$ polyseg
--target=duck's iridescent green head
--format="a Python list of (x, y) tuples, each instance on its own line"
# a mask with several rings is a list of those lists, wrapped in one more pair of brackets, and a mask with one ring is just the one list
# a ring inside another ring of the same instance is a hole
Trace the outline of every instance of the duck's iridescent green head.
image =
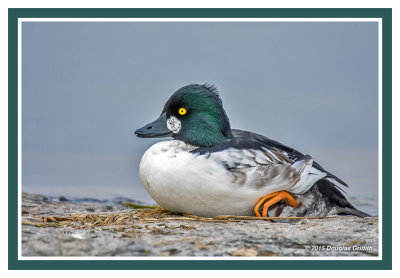
[(221, 143), (233, 137), (230, 126), (229, 120), (223, 108), (222, 102), (214, 86), (206, 85), (191, 84), (183, 87), (178, 90), (168, 99), (160, 116), (157, 120), (139, 129), (135, 132), (138, 137), (165, 137), (170, 136), (174, 138), (199, 147), (210, 147)]

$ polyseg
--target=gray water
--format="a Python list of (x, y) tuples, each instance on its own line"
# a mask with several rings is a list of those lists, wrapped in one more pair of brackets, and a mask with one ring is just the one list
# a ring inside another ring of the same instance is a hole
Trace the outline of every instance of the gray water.
[(379, 97), (378, 66), (378, 24), (374, 22), (97, 22), (22, 22), (22, 191), (75, 198), (113, 199), (119, 196), (154, 204), (140, 183), (138, 168), (141, 156), (156, 140), (135, 138), (134, 130), (154, 120), (160, 113), (165, 102), (176, 89), (191, 83), (213, 83), (218, 88), (232, 127), (257, 132), (312, 156), (314, 160), (349, 184), (348, 195), (357, 206), (372, 214), (377, 214), (378, 174), (378, 102)]

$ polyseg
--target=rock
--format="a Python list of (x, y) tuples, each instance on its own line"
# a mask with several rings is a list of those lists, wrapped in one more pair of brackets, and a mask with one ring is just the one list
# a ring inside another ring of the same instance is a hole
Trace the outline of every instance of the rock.
[(378, 217), (359, 218), (352, 216), (339, 216), (320, 219), (307, 219), (269, 222), (262, 220), (214, 219), (176, 214), (155, 209), (133, 209), (122, 205), (93, 201), (84, 202), (62, 201), (44, 196), (22, 193), (22, 256), (259, 256), (378, 256), (378, 238), (379, 224)]
[(236, 250), (231, 253), (232, 256), (256, 256), (257, 254), (257, 250), (248, 248), (240, 248)]

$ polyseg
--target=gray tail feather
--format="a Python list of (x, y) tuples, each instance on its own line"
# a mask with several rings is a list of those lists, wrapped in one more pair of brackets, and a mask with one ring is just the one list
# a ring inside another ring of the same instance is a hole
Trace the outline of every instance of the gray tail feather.
[(349, 215), (353, 215), (361, 217), (369, 217), (372, 216), (359, 210), (353, 207), (354, 208), (344, 207), (336, 207), (337, 210), (342, 214)]
[(343, 193), (339, 190), (335, 184), (326, 179), (320, 179), (316, 184), (319, 191), (327, 200), (330, 204), (338, 210), (341, 214), (352, 215), (362, 217), (369, 217), (370, 215), (359, 210), (354, 207), (346, 198)]

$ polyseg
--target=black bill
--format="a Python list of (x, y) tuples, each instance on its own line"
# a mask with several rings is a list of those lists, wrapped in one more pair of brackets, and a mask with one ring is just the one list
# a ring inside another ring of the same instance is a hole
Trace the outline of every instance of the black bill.
[(166, 113), (162, 113), (159, 118), (154, 121), (135, 131), (135, 133), (138, 137), (145, 138), (167, 137), (173, 133), (167, 128), (167, 124)]

